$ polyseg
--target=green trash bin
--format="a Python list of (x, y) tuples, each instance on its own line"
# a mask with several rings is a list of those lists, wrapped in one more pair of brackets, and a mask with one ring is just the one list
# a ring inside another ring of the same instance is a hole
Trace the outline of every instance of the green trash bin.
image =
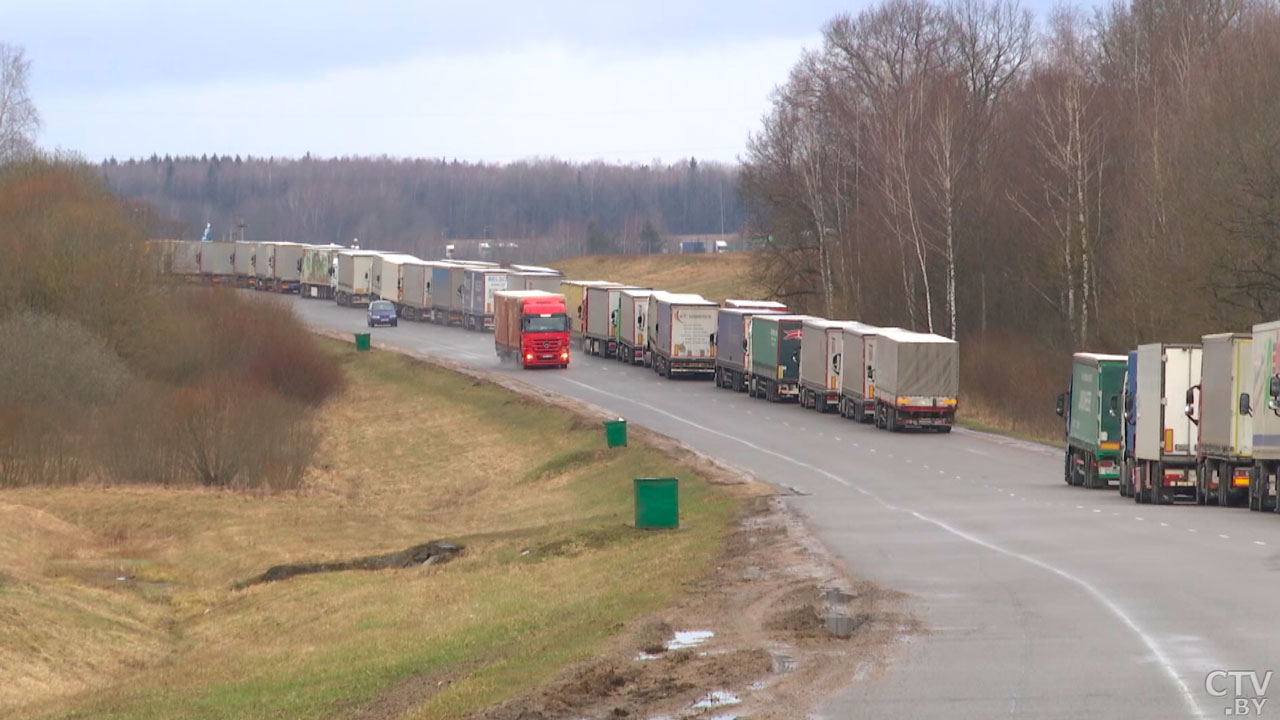
[(603, 423), (605, 428), (607, 446), (611, 448), (616, 447), (625, 447), (627, 444), (626, 419), (619, 418), (618, 420), (606, 421)]
[(678, 491), (678, 478), (635, 478), (633, 482), (635, 495), (635, 526), (640, 529), (664, 529), (677, 528), (679, 524)]
[(369, 333), (355, 333), (355, 345), (357, 351), (369, 351), (371, 347), (370, 337), (371, 337)]

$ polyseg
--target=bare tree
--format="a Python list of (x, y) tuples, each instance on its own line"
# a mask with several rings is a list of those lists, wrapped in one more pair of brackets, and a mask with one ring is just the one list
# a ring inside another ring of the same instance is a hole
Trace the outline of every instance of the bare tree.
[(28, 155), (35, 149), (34, 140), (41, 123), (38, 111), (29, 94), (30, 62), (22, 48), (0, 43), (0, 162), (5, 162)]

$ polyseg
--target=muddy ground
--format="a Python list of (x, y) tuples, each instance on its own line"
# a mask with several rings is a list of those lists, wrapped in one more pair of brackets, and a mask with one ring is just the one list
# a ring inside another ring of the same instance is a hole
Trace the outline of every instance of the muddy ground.
[[(756, 480), (742, 470), (699, 454), (670, 437), (632, 426), (631, 437), (658, 447), (741, 499), (742, 510), (714, 568), (689, 590), (681, 603), (621, 627), (609, 649), (599, 657), (571, 668), (537, 692), (482, 711), (475, 720), (588, 720), (603, 719), (678, 720), (684, 718), (788, 719), (806, 717), (825, 698), (856, 679), (871, 679), (888, 668), (895, 646), (924, 631), (907, 610), (903, 594), (855, 580), (825, 549), (781, 499), (785, 492)], [(576, 412), (592, 425), (614, 417), (600, 408), (534, 388), (508, 377), (429, 358), (417, 358)], [(451, 680), (447, 677), (423, 677), (358, 711), (354, 717), (370, 720), (395, 717)], [(689, 647), (677, 647), (691, 633), (710, 636)]]

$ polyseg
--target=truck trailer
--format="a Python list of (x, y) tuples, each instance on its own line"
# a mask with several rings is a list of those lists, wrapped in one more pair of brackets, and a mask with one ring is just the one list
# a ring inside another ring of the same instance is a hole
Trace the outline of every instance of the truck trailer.
[(283, 293), (298, 292), (304, 246), (298, 243), (288, 242), (266, 242), (259, 243), (255, 256), (254, 264), (256, 277), (255, 289)]
[(235, 283), (238, 287), (245, 288), (252, 287), (256, 281), (255, 273), (253, 264), (257, 243), (250, 241), (235, 241), (234, 247), (233, 273), (235, 277)]
[(898, 329), (884, 329), (879, 332), (872, 364), (876, 425), (891, 432), (906, 428), (932, 429), (944, 433), (950, 432), (955, 420), (959, 380), (958, 342), (941, 336)]
[(1248, 502), (1250, 510), (1280, 510), (1276, 495), (1280, 489), (1280, 320), (1252, 326), (1250, 381), (1239, 401), (1241, 406), (1248, 404), (1252, 418), (1253, 431), (1252, 436), (1254, 467), (1250, 479)]
[(1200, 382), (1202, 351), (1199, 345), (1153, 343), (1138, 347), (1138, 377), (1137, 381), (1134, 476), (1135, 503), (1169, 504), (1177, 497), (1194, 500), (1196, 484), (1195, 425), (1183, 410), (1188, 391)]
[(560, 280), (560, 293), (564, 296), (570, 321), (570, 329), (571, 337), (575, 343), (582, 345), (585, 331), (587, 303), (586, 288), (593, 286), (609, 286), (618, 284), (607, 281), (595, 280)]
[(616, 356), (621, 293), (622, 289), (646, 289), (619, 285), (602, 285), (600, 286), (588, 286), (585, 290), (586, 321), (583, 336), (583, 350), (588, 354), (608, 358)]
[(756, 313), (750, 319), (751, 327), (749, 340), (751, 373), (748, 379), (748, 394), (753, 397), (766, 399), (771, 402), (783, 402), (797, 399), (799, 394), (799, 372), (803, 324), (810, 316), (772, 313)]
[(786, 313), (788, 310), (787, 306), (783, 303), (775, 301), (761, 300), (737, 299), (725, 299), (722, 304), (722, 308), (765, 310), (780, 313)]
[(616, 356), (618, 360), (632, 365), (644, 364), (647, 335), (647, 317), (649, 298), (654, 291), (646, 289), (620, 289), (619, 296), (618, 342)]
[(718, 305), (696, 294), (679, 294), (656, 290), (650, 296), (646, 320), (650, 325), (646, 356), (651, 358), (651, 364), (656, 373), (669, 379), (679, 375), (706, 376), (709, 380), (714, 374), (715, 364), (713, 339), (716, 329)]
[(184, 282), (199, 282), (201, 276), (200, 265), (200, 242), (183, 240), (173, 241), (172, 270), (173, 275)]
[(1244, 505), (1248, 499), (1250, 480), (1253, 468), (1253, 426), (1249, 405), (1240, 403), (1241, 395), (1248, 393), (1253, 376), (1251, 365), (1252, 335), (1245, 333), (1224, 333), (1202, 336), (1201, 381), (1188, 392), (1186, 412), (1195, 424), (1197, 433), (1195, 448), (1197, 458), (1195, 496), (1197, 504), (1215, 504), (1223, 507)]
[(353, 250), (340, 250), (337, 255), (337, 283), (335, 291), (335, 301), (339, 306), (366, 307), (371, 301), (371, 286), (374, 260), (377, 254), (371, 251)]
[(751, 343), (752, 317), (761, 314), (786, 314), (780, 310), (745, 307), (722, 307), (717, 314), (716, 351), (716, 361), (715, 380), (718, 387), (744, 392), (748, 390), (751, 367)]
[(494, 317), (495, 349), (500, 360), (516, 360), (523, 368), (544, 367), (567, 368), (570, 358), (568, 320), (563, 295), (534, 290), (530, 291), (497, 291), (494, 295)]
[(429, 288), (433, 270), (439, 262), (433, 261), (425, 261), (417, 263), (406, 263), (402, 269), (401, 274), (403, 288), (401, 313), (404, 318), (415, 321), (423, 321), (429, 319), (430, 313), (430, 305)]
[(841, 389), (844, 331), (847, 321), (834, 321), (816, 317), (806, 319), (802, 325), (799, 402), (801, 407), (813, 409), (821, 414), (838, 408)]
[(1126, 356), (1081, 352), (1073, 355), (1071, 380), (1068, 391), (1059, 395), (1057, 403), (1057, 414), (1064, 418), (1067, 447), (1065, 454), (1064, 479), (1067, 484), (1089, 488), (1106, 487), (1120, 478), (1122, 443), (1124, 428), (1123, 396), (1128, 360)]
[(425, 262), (414, 256), (400, 253), (379, 252), (374, 259), (371, 282), (371, 293), (375, 298), (389, 301), (396, 305), (398, 315), (402, 313), (403, 297), (403, 268), (409, 264), (420, 264)]
[(452, 261), (454, 262), (442, 262), (432, 267), (431, 285), (429, 290), (432, 322), (443, 325), (462, 325), (464, 312), (466, 287), (465, 274), (467, 269), (475, 266)]
[(843, 338), (840, 381), (840, 393), (837, 409), (842, 417), (864, 423), (873, 422), (875, 415), (874, 388), (872, 363), (875, 353), (875, 344), (881, 328), (857, 322), (849, 322), (842, 329)]
[(559, 273), (551, 272), (527, 271), (508, 271), (507, 290), (540, 290), (559, 295), (562, 277)]
[(202, 282), (213, 285), (233, 284), (235, 279), (234, 259), (235, 251), (235, 242), (209, 241), (199, 243), (198, 257)]
[(305, 299), (332, 299), (336, 283), (336, 263), (337, 254), (343, 247), (335, 244), (309, 245), (304, 248), (299, 285), (299, 296)]
[(499, 291), (508, 290), (508, 271), (489, 268), (465, 268), (464, 275), (463, 327), (472, 330), (492, 330), (494, 326), (494, 294)]

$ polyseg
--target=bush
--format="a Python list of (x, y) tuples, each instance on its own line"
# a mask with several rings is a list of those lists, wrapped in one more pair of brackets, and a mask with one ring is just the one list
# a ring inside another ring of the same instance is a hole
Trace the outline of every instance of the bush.
[(74, 321), (21, 309), (0, 319), (0, 405), (84, 404), (98, 406), (114, 401), (130, 381), (131, 373), (124, 363), (101, 338)]

